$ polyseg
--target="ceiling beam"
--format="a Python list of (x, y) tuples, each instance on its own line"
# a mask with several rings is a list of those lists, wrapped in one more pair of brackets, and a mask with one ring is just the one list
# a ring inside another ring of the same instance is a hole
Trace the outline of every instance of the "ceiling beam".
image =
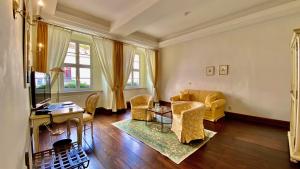
[(185, 5), (189, 5), (191, 6), (200, 2), (198, 0), (194, 0), (190, 3), (177, 3), (183, 1), (181, 0), (149, 0), (147, 1), (140, 1), (143, 2), (139, 4), (132, 9), (129, 9), (126, 13), (122, 14), (122, 16), (112, 23), (110, 30), (111, 33), (117, 34), (123, 36), (127, 36), (134, 32), (135, 32), (146, 26), (147, 26), (158, 20), (163, 16), (166, 16), (181, 8), (187, 6)]
[(154, 49), (158, 49), (158, 44), (157, 40), (146, 37), (135, 33), (126, 37), (122, 37), (109, 33), (109, 26), (100, 24), (80, 17), (65, 13), (61, 11), (56, 11), (56, 15), (43, 15), (43, 17), (47, 22), (62, 26), (68, 28), (82, 32), (93, 35), (105, 37), (116, 40), (128, 43), (134, 45), (146, 48)]
[(253, 24), (258, 23), (269, 20), (284, 16), (290, 15), (295, 13), (300, 12), (300, 1), (299, 0), (295, 1), (294, 1), (281, 5), (257, 12), (249, 14), (248, 15), (237, 18), (217, 24), (208, 26), (208, 27), (196, 29), (196, 30), (180, 35), (169, 39), (163, 40), (159, 42), (159, 48), (161, 48), (183, 42), (188, 41), (199, 38), (226, 31), (246, 26)]
[[(140, 21), (141, 19), (145, 17), (145, 13), (150, 10), (155, 4), (159, 3), (160, 0), (151, 0), (147, 1), (142, 1), (133, 8), (127, 11), (126, 13), (122, 14), (122, 16), (112, 23), (110, 31), (112, 33), (121, 35), (126, 36), (136, 31), (137, 29), (136, 27), (141, 25), (144, 24), (144, 23)], [(136, 24), (138, 23), (139, 25)]]

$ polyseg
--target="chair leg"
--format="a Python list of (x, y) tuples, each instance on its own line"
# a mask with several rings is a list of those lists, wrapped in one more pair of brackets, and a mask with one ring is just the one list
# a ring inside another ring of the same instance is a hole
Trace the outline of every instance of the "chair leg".
[(67, 123), (67, 136), (69, 139), (71, 134), (70, 127), (70, 120), (68, 120)]
[(86, 128), (86, 124), (84, 124), (84, 136), (86, 133), (85, 132)]
[(93, 139), (93, 121), (91, 121), (91, 133)]

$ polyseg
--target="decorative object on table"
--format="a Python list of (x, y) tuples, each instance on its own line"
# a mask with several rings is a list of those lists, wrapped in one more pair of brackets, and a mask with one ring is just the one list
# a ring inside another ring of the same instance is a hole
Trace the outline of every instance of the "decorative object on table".
[(51, 149), (39, 152), (33, 154), (32, 161), (32, 165), (33, 169), (42, 169), (46, 168), (57, 169), (55, 168), (63, 169), (84, 168), (88, 168), (89, 164), (89, 159), (82, 147), (75, 142), (70, 144), (72, 145), (67, 144), (65, 145), (60, 147), (56, 147), (56, 151), (53, 150), (55, 149)]
[(205, 135), (203, 121), (204, 114), (205, 108), (204, 104), (199, 102), (182, 102), (184, 103), (172, 104), (172, 109), (173, 119), (172, 126), (171, 130), (175, 133), (181, 143), (188, 143), (193, 140), (201, 139), (205, 139)]
[[(186, 158), (192, 154), (208, 142), (208, 141), (217, 133), (209, 130), (204, 130), (206, 136), (204, 140), (196, 140), (187, 144), (183, 144), (179, 142), (176, 135), (172, 131), (164, 132), (160, 132), (160, 124), (153, 122), (146, 126), (145, 122), (136, 120), (127, 119), (122, 121), (116, 122), (111, 124), (123, 131), (147, 145), (164, 155), (177, 164), (178, 164)], [(170, 120), (166, 116), (164, 121)]]
[(170, 98), (172, 106), (174, 104), (181, 103), (182, 101), (191, 102), (200, 102), (204, 104), (206, 109), (204, 117), (204, 119), (211, 121), (216, 121), (221, 118), (225, 116), (224, 111), (226, 102), (225, 97), (222, 93), (223, 92), (216, 91), (198, 90), (186, 89), (179, 92), (181, 93)]
[(206, 76), (211, 76), (215, 75), (215, 66), (207, 66), (206, 69)]
[(60, 88), (60, 73), (61, 73), (65, 72), (61, 69), (63, 68), (57, 67), (53, 67), (55, 68), (50, 69), (50, 72), (54, 73), (51, 75), (54, 76), (59, 76), (57, 77), (58, 79), (57, 94), (57, 104), (59, 102), (59, 98)]
[(160, 106), (159, 102), (156, 102), (154, 108), (154, 109), (158, 111), (160, 108)]
[[(100, 96), (98, 93), (91, 93), (87, 98), (85, 102), (85, 107), (83, 115), (83, 123), (84, 127), (83, 131), (85, 135), (86, 125), (88, 123), (90, 123), (91, 133), (92, 139), (93, 137), (93, 124), (94, 116), (97, 106), (98, 101)], [(68, 120), (67, 127), (67, 135), (70, 136), (70, 123)], [(75, 118), (70, 121), (74, 121), (78, 127), (79, 120)], [(71, 107), (70, 106), (69, 111), (72, 112), (73, 110), (73, 108)], [(72, 110), (70, 110), (71, 108)]]
[(228, 75), (229, 67), (229, 65), (219, 65), (219, 75)]
[(135, 96), (130, 99), (131, 111), (131, 115), (132, 119), (139, 120), (145, 120), (150, 121), (153, 119), (154, 115), (154, 112), (145, 114), (145, 111), (153, 106), (153, 97), (149, 95), (137, 95), (139, 96)]

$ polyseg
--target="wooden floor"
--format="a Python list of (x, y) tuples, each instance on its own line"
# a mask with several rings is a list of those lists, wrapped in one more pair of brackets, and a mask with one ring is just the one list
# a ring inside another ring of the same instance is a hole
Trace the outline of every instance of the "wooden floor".
[[(93, 141), (90, 136), (90, 130), (87, 130), (83, 146), (92, 161), (89, 168), (98, 169), (175, 169), (264, 169), (289, 169), (300, 168), (300, 164), (294, 164), (289, 162), (289, 157), (287, 137), (287, 133), (284, 129), (258, 124), (240, 121), (232, 119), (225, 119), (215, 124), (206, 122), (205, 123), (206, 128), (217, 131), (217, 135), (203, 147), (191, 155), (178, 165), (148, 146), (130, 136), (110, 124), (130, 117), (130, 112), (124, 112), (126, 113), (107, 115), (99, 114), (95, 116), (94, 135)], [(40, 136), (42, 149), (46, 149), (51, 147), (51, 142), (66, 137), (64, 134), (58, 137), (49, 137), (48, 131), (43, 130)], [(76, 141), (76, 131), (72, 128), (72, 139)]]

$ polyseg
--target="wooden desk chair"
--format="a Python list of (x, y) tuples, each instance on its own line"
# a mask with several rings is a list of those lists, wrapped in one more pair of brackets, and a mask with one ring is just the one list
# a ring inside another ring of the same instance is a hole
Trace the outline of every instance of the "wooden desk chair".
[[(93, 124), (94, 116), (96, 108), (100, 95), (97, 93), (91, 93), (87, 98), (85, 102), (85, 107), (83, 115), (84, 134), (85, 134), (86, 126), (87, 123), (90, 123), (91, 127), (91, 134), (93, 138)], [(68, 120), (67, 128), (68, 136), (70, 136), (70, 120), (69, 122)], [(74, 121), (76, 124), (77, 125), (79, 121), (78, 119), (72, 119), (71, 121)]]

